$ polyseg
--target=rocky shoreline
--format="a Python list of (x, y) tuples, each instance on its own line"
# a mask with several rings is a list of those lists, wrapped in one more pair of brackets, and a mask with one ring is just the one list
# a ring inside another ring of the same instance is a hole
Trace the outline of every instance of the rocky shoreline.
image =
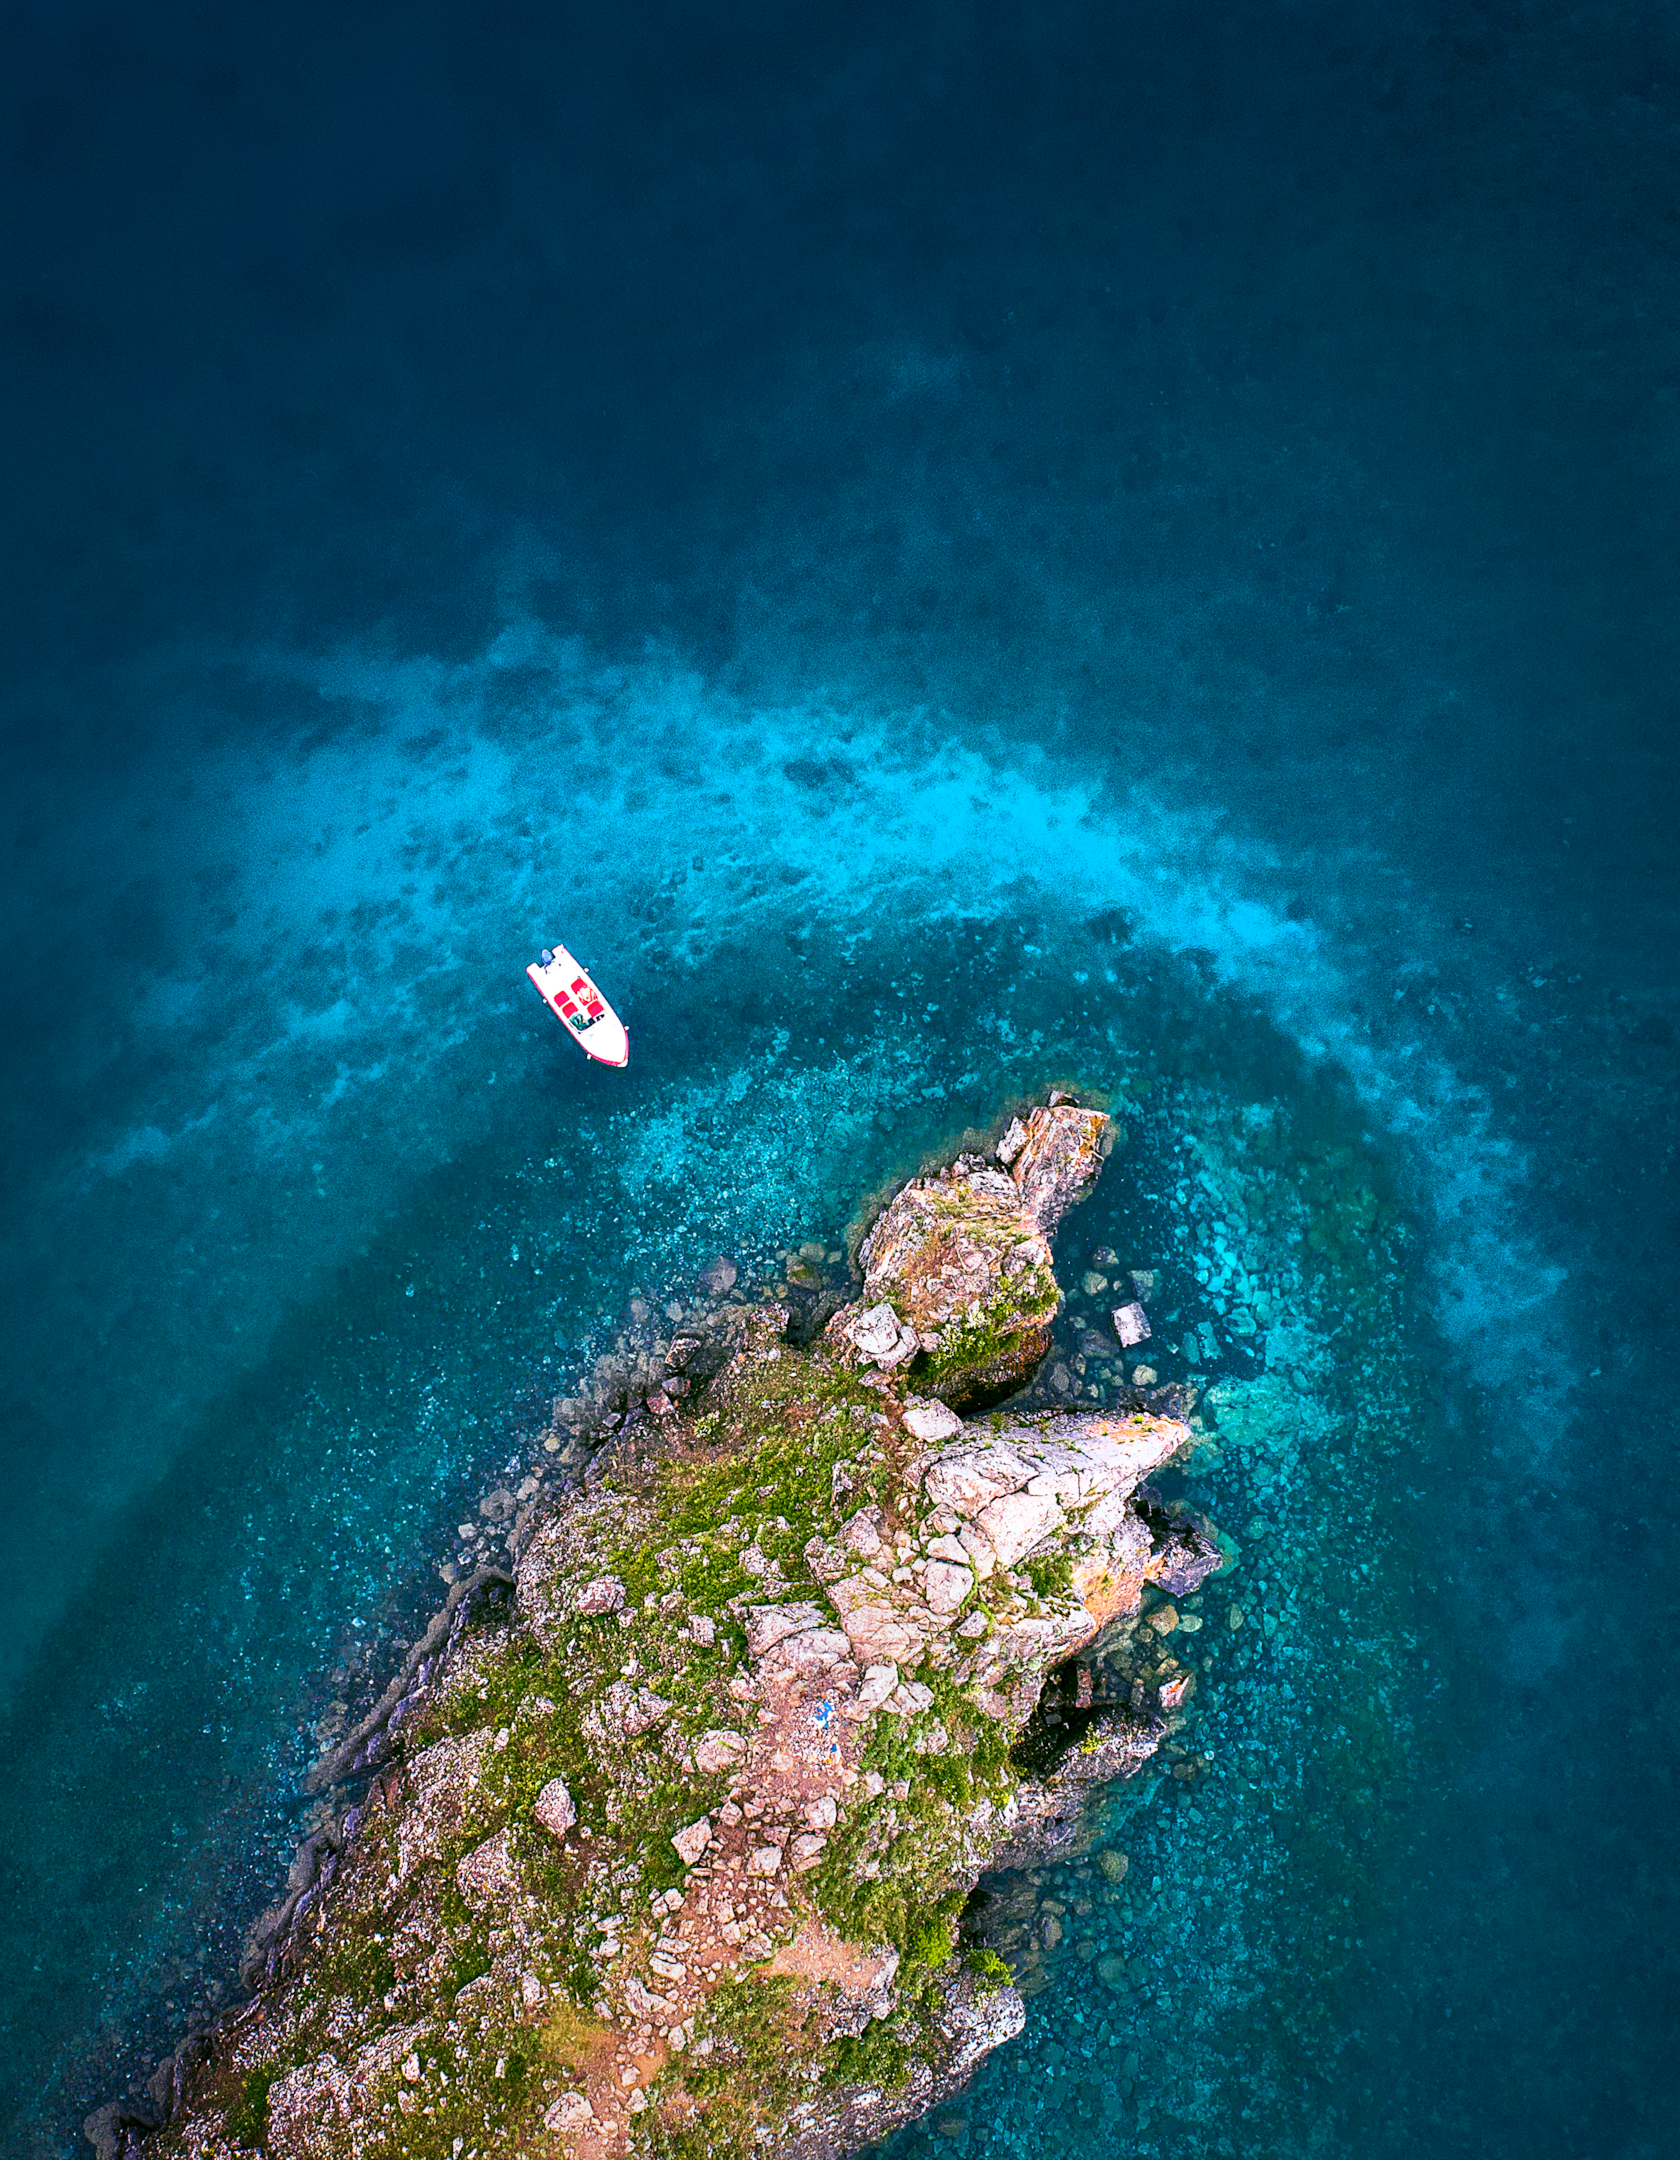
[[(1055, 1096), (997, 1143), (898, 1189), (860, 1242), (861, 1294), (841, 1303), (820, 1248), (790, 1256), (786, 1286), (752, 1303), (720, 1260), (700, 1304), (634, 1313), (648, 1336), (562, 1405), (544, 1444), (557, 1472), (490, 1495), (449, 1564), (449, 1597), (367, 1717), (333, 1738), (310, 1781), (327, 1798), (279, 1899), (253, 1931), (241, 1973), (251, 1997), (159, 2067), (146, 2111), (114, 2102), (85, 2125), (101, 2160), (226, 2160), (256, 2150), (283, 2160), (478, 2160), (492, 2152), (837, 2160), (944, 2101), (1024, 2019), (1008, 1957), (1023, 1931), (1007, 1899), (972, 1900), (983, 1872), (1078, 1849), (1090, 1786), (1132, 1772), (1162, 1744), (1195, 1684), (1139, 1621), (1147, 1587), (1191, 1597), (1221, 1560), (1213, 1533), (1146, 1483), (1192, 1439), (1171, 1405), (1021, 1409), (1018, 1392), (1044, 1362), (1060, 1302), (1049, 1237), (1099, 1171), (1113, 1136), (1103, 1113)], [(1133, 1348), (1148, 1320), (1134, 1301), (1113, 1311), (1117, 1340)]]

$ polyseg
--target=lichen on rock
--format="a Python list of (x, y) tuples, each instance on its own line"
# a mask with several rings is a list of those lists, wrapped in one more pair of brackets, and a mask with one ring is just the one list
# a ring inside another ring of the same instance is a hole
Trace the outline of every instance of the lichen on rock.
[[(1047, 1233), (1099, 1167), (1107, 1120), (1063, 1101), (1035, 1111), (1006, 1143), (1007, 1170), (972, 1156), (895, 1194), (862, 1245), (863, 1296), (803, 1350), (787, 1340), (785, 1306), (728, 1304), (696, 1324), (689, 1391), (627, 1421), (577, 1489), (520, 1521), (511, 1595), (460, 1605), (446, 1658), (388, 1740), (392, 1754), (340, 1819), (328, 1852), (265, 1949), (258, 1993), (219, 2027), (146, 2152), (218, 2160), (256, 2147), (281, 2160), (365, 2160), (504, 2149), (604, 2160), (638, 2152), (838, 2160), (941, 2101), (1022, 2022), (1021, 1996), (962, 1948), (963, 1907), (985, 1867), (1066, 1838), (1082, 1775), (1020, 1754), (1050, 1674), (1140, 1608), (1148, 1582), (1199, 1580), (1218, 1548), (1139, 1486), (1191, 1437), (1175, 1420), (1093, 1410), (964, 1424), (954, 1410), (1032, 1369), (1058, 1306)], [(1127, 1774), (1157, 1746), (1171, 1702), (1142, 1688), (1103, 1711), (1081, 1773)]]

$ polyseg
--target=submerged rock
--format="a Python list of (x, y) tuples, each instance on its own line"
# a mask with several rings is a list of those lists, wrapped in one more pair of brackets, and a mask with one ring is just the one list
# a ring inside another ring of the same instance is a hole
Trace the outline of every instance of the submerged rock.
[(424, 2125), (425, 2150), (524, 2150), (596, 2160), (678, 2148), (787, 2160), (839, 2160), (944, 2101), (1023, 2020), (1022, 1997), (993, 1958), (967, 1955), (952, 1919), (986, 1867), (1065, 1847), (1093, 1780), (1131, 1773), (1159, 1744), (1177, 1669), (1159, 1671), (1147, 1701), (1094, 1705), (1088, 1669), (1068, 1700), (1099, 1721), (1085, 1747), (1020, 1767), (1048, 1674), (1141, 1612), (1146, 1584), (1174, 1587), (1219, 1559), (1203, 1529), (1139, 1486), (1191, 1439), (1174, 1419), (1086, 1410), (964, 1424), (956, 1410), (1037, 1364), (1059, 1301), (1046, 1234), (1099, 1166), (1107, 1120), (1061, 1101), (1025, 1121), (1003, 1172), (972, 1156), (897, 1193), (863, 1243), (864, 1295), (806, 1349), (788, 1341), (786, 1305), (729, 1306), (673, 1358), (692, 1384), (656, 1417), (631, 1417), (571, 1494), (533, 1495), (514, 1532), (512, 1600), (453, 1607), (447, 1650), (353, 1759), (381, 1765), (276, 1912), (253, 1966), (259, 1988), (177, 2081), (172, 2120), (145, 2143), (157, 2160), (228, 2154), (259, 2142), (277, 2160), (395, 2160)]

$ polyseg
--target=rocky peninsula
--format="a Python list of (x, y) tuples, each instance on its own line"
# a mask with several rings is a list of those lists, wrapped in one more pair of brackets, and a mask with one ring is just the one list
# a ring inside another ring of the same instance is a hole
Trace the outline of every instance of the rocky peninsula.
[(1159, 1499), (1145, 1480), (1190, 1443), (1187, 1425), (1144, 1404), (1024, 1413), (1007, 1405), (1045, 1356), (1060, 1300), (1049, 1239), (1100, 1168), (1111, 1134), (1103, 1113), (1054, 1096), (997, 1144), (902, 1186), (860, 1241), (852, 1302), (717, 1299), (689, 1314), (601, 1445), (565, 1491), (527, 1495), (504, 1547), (465, 1573), (375, 1710), (316, 1767), (335, 1804), (251, 1943), (245, 2002), (159, 2068), (156, 2122), (114, 2103), (86, 2126), (101, 2159), (476, 2160), (500, 2151), (604, 2160), (635, 2154), (837, 2160), (945, 2099), (1024, 2021), (1021, 1993), (969, 1907), (981, 1874), (1071, 1845), (1090, 1783), (1131, 1772), (1163, 1742), (1192, 1684), (1149, 1637), (1125, 1694), (1092, 1690), (1092, 1646), (1126, 1642), (1150, 1584), (1185, 1596), (1220, 1564), (1209, 1527)]

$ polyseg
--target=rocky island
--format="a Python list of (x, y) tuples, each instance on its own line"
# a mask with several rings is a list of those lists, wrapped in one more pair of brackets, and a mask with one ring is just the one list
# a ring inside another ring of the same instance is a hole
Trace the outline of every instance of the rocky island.
[(861, 1295), (835, 1309), (723, 1296), (690, 1315), (567, 1491), (535, 1495), (497, 1555), (465, 1574), (377, 1708), (316, 1770), (339, 1804), (299, 1852), (285, 1896), (252, 1937), (245, 2002), (162, 2066), (152, 2088), (161, 2123), (113, 2103), (86, 2126), (102, 2159), (475, 2160), (500, 2151), (609, 2160), (632, 2153), (837, 2160), (941, 2101), (1023, 2023), (1023, 2000), (969, 1907), (980, 1876), (1076, 1841), (1084, 1791), (1154, 1753), (1193, 1683), (1141, 1649), (1125, 1693), (1092, 1688), (1092, 1645), (1124, 1641), (1150, 1583), (1187, 1595), (1220, 1563), (1209, 1527), (1161, 1500), (1144, 1481), (1190, 1442), (1186, 1425), (1144, 1404), (1020, 1413), (1006, 1403), (1045, 1357), (1059, 1301), (1049, 1239), (1106, 1154), (1107, 1117), (1055, 1096), (983, 1155), (969, 1154), (893, 1194), (857, 1248)]

